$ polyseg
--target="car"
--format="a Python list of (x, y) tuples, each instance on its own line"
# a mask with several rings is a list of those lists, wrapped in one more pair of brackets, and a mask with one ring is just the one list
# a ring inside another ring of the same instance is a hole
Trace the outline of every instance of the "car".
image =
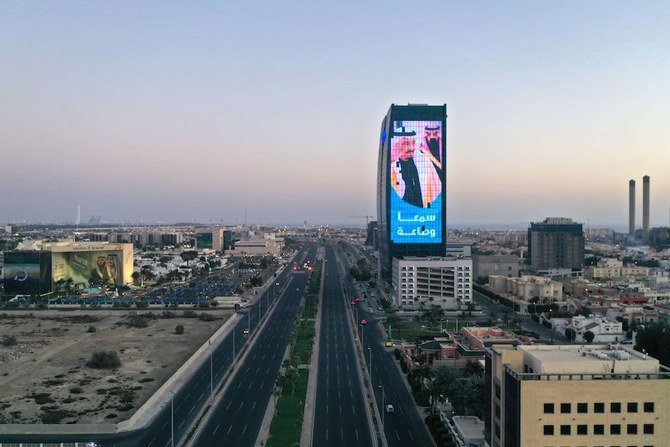
[(394, 411), (394, 406), (390, 404), (388, 404), (385, 406), (385, 410), (387, 414), (394, 414), (395, 410)]
[(250, 329), (246, 328), (243, 330), (243, 334), (246, 335), (248, 335), (250, 331), (248, 330)]
[(387, 340), (385, 344), (386, 347), (393, 347), (394, 345), (392, 341), (391, 340)]

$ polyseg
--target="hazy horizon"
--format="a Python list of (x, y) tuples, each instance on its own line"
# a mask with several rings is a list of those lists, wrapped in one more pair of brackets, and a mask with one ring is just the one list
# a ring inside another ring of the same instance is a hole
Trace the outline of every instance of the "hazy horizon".
[(94, 214), (104, 221), (189, 222), (327, 222), (358, 225), (362, 216), (376, 214), (376, 172), (380, 122), (391, 103), (447, 103), (447, 226), (520, 224), (562, 215), (596, 228), (607, 222), (628, 228), (628, 179), (637, 180), (637, 227), (641, 226), (642, 176), (651, 176), (651, 226), (668, 226), (670, 204), (670, 126), (670, 4), (663, 2), (523, 2), (490, 3), (430, 2), (421, 3), (347, 2), (316, 4), (309, 2), (200, 2), (196, 4), (140, 2), (86, 3), (66, 1), (55, 3), (0, 3), (0, 50), (2, 174), (0, 178), (0, 222), (73, 222), (80, 204), (82, 223)]

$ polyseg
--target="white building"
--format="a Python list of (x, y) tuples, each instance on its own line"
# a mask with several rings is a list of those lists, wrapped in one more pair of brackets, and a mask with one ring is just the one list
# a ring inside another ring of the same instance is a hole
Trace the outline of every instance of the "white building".
[(458, 310), (472, 302), (472, 260), (437, 257), (422, 258), (418, 257), (406, 257), (402, 259), (394, 259), (392, 271), (392, 288), (391, 297), (394, 305), (406, 310), (427, 310), (434, 306), (447, 310)]
[(555, 281), (548, 277), (526, 275), (517, 278), (498, 275), (491, 275), (489, 278), (489, 288), (499, 293), (508, 294), (515, 298), (526, 303), (536, 298), (536, 304), (550, 304), (563, 301), (563, 287), (562, 283)]
[(622, 323), (618, 321), (614, 321), (604, 318), (594, 318), (582, 316), (577, 316), (567, 319), (561, 319), (555, 318), (551, 320), (554, 330), (564, 335), (566, 329), (573, 329), (576, 333), (574, 342), (586, 342), (584, 335), (589, 331), (594, 334), (593, 343), (603, 343), (624, 341), (625, 339)]

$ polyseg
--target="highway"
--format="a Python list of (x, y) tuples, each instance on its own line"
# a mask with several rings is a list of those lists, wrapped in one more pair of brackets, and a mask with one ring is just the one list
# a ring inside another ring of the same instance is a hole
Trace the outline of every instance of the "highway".
[[(103, 447), (171, 447), (172, 435), (174, 431), (175, 447), (184, 437), (201, 409), (207, 402), (210, 397), (210, 379), (212, 377), (215, 388), (231, 364), (233, 357), (233, 349), (237, 355), (250, 338), (243, 333), (248, 327), (253, 333), (259, 322), (258, 303), (241, 310), (246, 315), (212, 352), (210, 377), (210, 362), (204, 362), (196, 371), (188, 382), (174, 394), (172, 406), (168, 403), (159, 413), (147, 430), (103, 435), (80, 435), (64, 434), (42, 435), (33, 434), (19, 435), (0, 435), (0, 442), (48, 443), (53, 442), (81, 442), (96, 441)], [(279, 327), (288, 326), (290, 322), (286, 320), (294, 307), (296, 312), (298, 299), (302, 294), (307, 278), (306, 274), (292, 274), (289, 266), (280, 273), (276, 280), (279, 286), (270, 287), (261, 297), (261, 313), (266, 312), (269, 303), (276, 299), (281, 289), (287, 291), (278, 298), (277, 306), (263, 332), (271, 332)], [(256, 405), (247, 398), (245, 402), (253, 411), (244, 422), (248, 426), (240, 438), (240, 443), (217, 443), (201, 445), (253, 445), (271, 392), (265, 390), (265, 405), (261, 401), (261, 392), (247, 386), (247, 392), (257, 397)], [(246, 361), (259, 367), (263, 353), (257, 354), (264, 349), (269, 349), (267, 345), (257, 343)], [(273, 387), (284, 350), (276, 353), (278, 357), (276, 370), (267, 372), (268, 365), (257, 373), (272, 377), (271, 383), (260, 383), (265, 387)], [(309, 249), (303, 248), (295, 258), (301, 263), (306, 259), (313, 259), (317, 249), (312, 245)], [(225, 404), (238, 411), (242, 410), (239, 403), (235, 404), (228, 400)], [(249, 370), (250, 377), (256, 377), (256, 370)], [(286, 344), (286, 337), (274, 341)], [(223, 400), (216, 407), (217, 411)], [(244, 423), (239, 431), (244, 430)], [(240, 392), (244, 391), (239, 384)], [(231, 429), (229, 435), (235, 430)]]
[[(199, 447), (240, 446), (253, 446), (257, 438), (266, 409), (273, 390), (287, 345), (287, 341), (295, 322), (301, 300), (304, 294), (309, 277), (305, 270), (292, 273), (285, 291), (281, 296), (276, 308), (268, 321), (238, 372), (233, 378), (224, 394), (217, 402), (211, 416), (192, 444)], [(313, 261), (315, 248), (311, 247), (308, 259)]]
[(321, 316), (321, 327), (320, 344), (313, 440), (313, 446), (371, 446), (372, 442), (361, 384), (356, 365), (355, 354), (350, 327), (347, 318), (345, 299), (342, 293), (340, 278), (337, 267), (337, 261), (332, 246), (326, 246), (324, 289)]
[[(392, 348), (385, 347), (385, 339), (381, 330), (381, 325), (376, 316), (363, 310), (359, 302), (358, 307), (358, 322), (364, 319), (368, 322), (362, 329), (360, 323), (357, 329), (363, 343), (366, 364), (372, 363), (372, 384), (378, 404), (383, 408), (387, 404), (392, 404), (396, 413), (390, 414), (383, 413), (384, 430), (389, 447), (419, 446), (435, 446), (434, 442), (426, 427), (423, 415), (419, 413), (413, 397), (409, 391), (404, 378), (395, 363), (395, 359)], [(349, 302), (356, 297), (352, 276), (347, 275), (346, 288)], [(382, 390), (383, 386), (384, 401), (382, 403)], [(341, 259), (345, 259), (344, 253)]]

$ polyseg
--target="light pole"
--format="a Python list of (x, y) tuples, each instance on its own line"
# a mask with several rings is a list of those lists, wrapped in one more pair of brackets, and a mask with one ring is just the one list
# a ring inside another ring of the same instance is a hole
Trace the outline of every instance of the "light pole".
[(361, 324), (359, 324), (361, 335), (361, 345), (364, 349), (364, 326)]
[(369, 378), (371, 385), (372, 383), (372, 373), (371, 354), (371, 347), (368, 347), (369, 361), (368, 360), (369, 374)]
[(170, 390), (171, 394), (171, 447), (174, 447), (174, 396), (174, 392)]
[(208, 340), (209, 344), (210, 352), (210, 401), (213, 402), (213, 353), (211, 344), (211, 340)]
[(251, 310), (249, 310), (247, 314), (248, 316), (248, 333), (250, 333), (250, 322)]
[(382, 429), (384, 432), (385, 428), (385, 400), (384, 389), (382, 385), (378, 385), (378, 388), (380, 388), (382, 392), (382, 401), (381, 410), (380, 408), (382, 415)]
[(232, 338), (233, 352), (233, 356), (232, 361), (233, 359), (233, 364), (235, 364), (236, 357), (235, 352), (235, 329), (234, 327), (232, 332), (233, 340)]

